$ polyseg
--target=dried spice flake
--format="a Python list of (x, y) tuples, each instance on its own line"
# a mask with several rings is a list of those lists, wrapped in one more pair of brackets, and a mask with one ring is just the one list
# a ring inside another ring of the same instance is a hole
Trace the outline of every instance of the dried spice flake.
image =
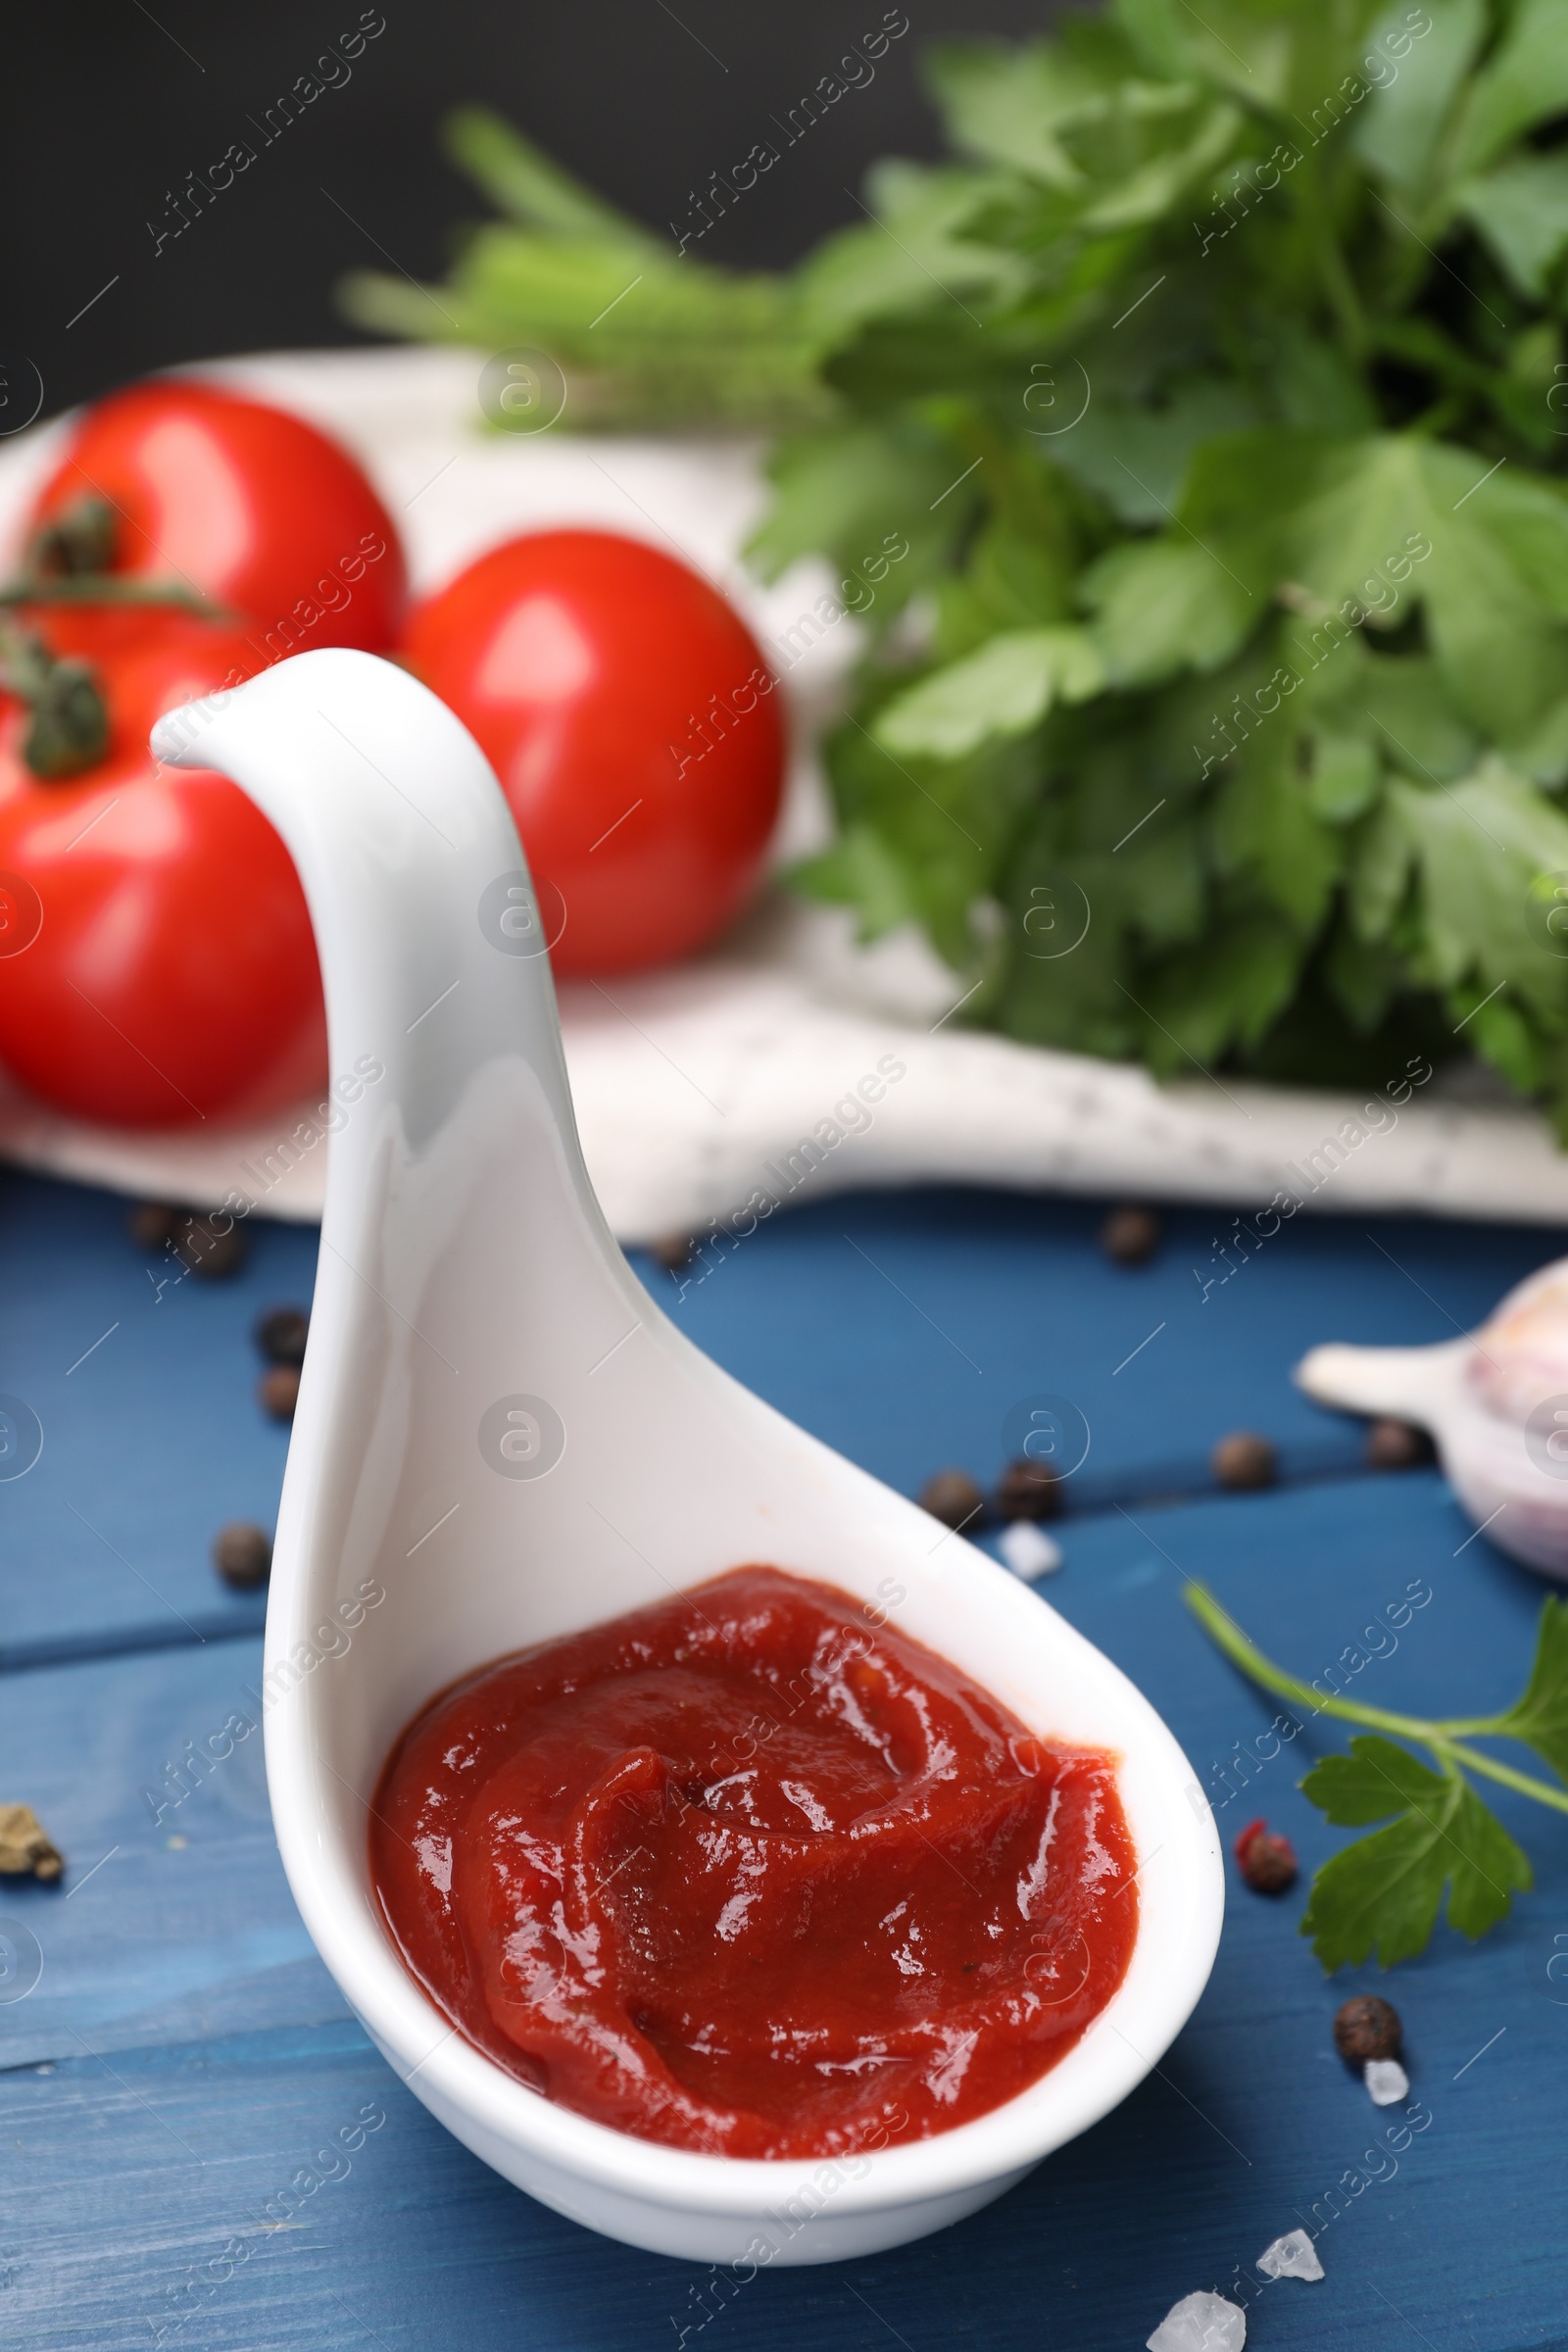
[(39, 1823), (31, 1807), (23, 1803), (0, 1804), (0, 1875), (31, 1875), (44, 1883), (59, 1880), (64, 1868), (64, 1859)]

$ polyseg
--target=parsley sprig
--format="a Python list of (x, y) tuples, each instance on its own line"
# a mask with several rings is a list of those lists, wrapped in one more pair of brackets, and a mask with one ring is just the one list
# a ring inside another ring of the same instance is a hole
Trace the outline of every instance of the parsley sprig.
[[(1500, 1784), (1559, 1812), (1568, 1813), (1568, 1792), (1475, 1747), (1477, 1738), (1525, 1744), (1568, 1782), (1568, 1604), (1551, 1595), (1544, 1605), (1530, 1681), (1511, 1708), (1492, 1716), (1428, 1720), (1323, 1694), (1269, 1660), (1202, 1584), (1186, 1585), (1183, 1597), (1216, 1644), (1250, 1680), (1297, 1704), (1308, 1718), (1322, 1713), (1369, 1727), (1369, 1735), (1351, 1739), (1348, 1753), (1322, 1757), (1298, 1785), (1332, 1824), (1356, 1827), (1388, 1823), (1341, 1850), (1316, 1872), (1301, 1927), (1327, 1972), (1376, 1956), (1384, 1968), (1421, 1953), (1429, 1942), (1447, 1887), (1447, 1922), (1474, 1941), (1510, 1913), (1513, 1891), (1530, 1889), (1535, 1878), (1526, 1854), (1472, 1788), (1470, 1774)], [(1411, 1744), (1431, 1754), (1434, 1770), (1409, 1752)]]
[(450, 159), (475, 180), (503, 217), (466, 236), (449, 283), (437, 294), (402, 276), (363, 270), (345, 279), (340, 296), (350, 318), (372, 330), (497, 351), (515, 346), (540, 346), (564, 369), (568, 382), (566, 427), (797, 427), (831, 413), (836, 403), (817, 375), (827, 341), (807, 318), (793, 278), (765, 272), (739, 273), (689, 254), (586, 189), (511, 125), (481, 107), (458, 109), (443, 124), (443, 144)]

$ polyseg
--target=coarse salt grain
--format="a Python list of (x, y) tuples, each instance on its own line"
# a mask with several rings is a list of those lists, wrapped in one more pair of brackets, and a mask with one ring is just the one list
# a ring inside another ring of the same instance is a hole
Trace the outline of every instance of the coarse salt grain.
[(1178, 2301), (1147, 2340), (1148, 2352), (1243, 2352), (1247, 2330), (1245, 2314), (1241, 2308), (1213, 2292), (1198, 2291)]
[(1401, 2065), (1395, 2059), (1373, 2059), (1366, 2062), (1363, 2069), (1363, 2079), (1372, 2101), (1380, 2107), (1399, 2102), (1407, 2097), (1409, 2089), (1408, 2079)]
[(1311, 2237), (1303, 2228), (1275, 2238), (1258, 2258), (1255, 2266), (1260, 2273), (1272, 2279), (1292, 2278), (1310, 2281), (1321, 2280), (1325, 2274)]
[(1018, 1520), (1003, 1528), (998, 1540), (998, 1546), (1004, 1562), (1012, 1573), (1023, 1581), (1032, 1581), (1060, 1567), (1063, 1555), (1058, 1544), (1032, 1521)]

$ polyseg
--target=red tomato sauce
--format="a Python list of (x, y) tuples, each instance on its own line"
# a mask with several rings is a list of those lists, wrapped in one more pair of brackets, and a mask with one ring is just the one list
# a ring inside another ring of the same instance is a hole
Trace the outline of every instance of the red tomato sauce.
[(687, 2149), (755, 2159), (839, 2154), (927, 2136), (983, 2114), (1035, 2082), (1074, 2045), (1122, 1981), (1137, 1933), (1135, 1856), (1108, 1757), (1040, 1740), (983, 1688), (834, 1588), (749, 1566), (684, 1594), (488, 1666), (434, 1699), (393, 1747), (370, 1814), (370, 1867), (385, 1919), (411, 1972), (470, 2041), (543, 2094), (607, 2126)]

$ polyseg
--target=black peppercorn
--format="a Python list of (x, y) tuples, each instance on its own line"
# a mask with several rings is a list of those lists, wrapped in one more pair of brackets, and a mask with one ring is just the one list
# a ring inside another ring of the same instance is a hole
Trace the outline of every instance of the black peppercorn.
[(1371, 1423), (1366, 1436), (1365, 1458), (1369, 1467), (1380, 1470), (1399, 1470), (1429, 1464), (1434, 1458), (1433, 1443), (1425, 1430), (1394, 1418), (1381, 1418)]
[(271, 1417), (280, 1421), (291, 1421), (295, 1412), (300, 1383), (300, 1373), (297, 1366), (278, 1364), (271, 1367), (263, 1377), (258, 1386), (258, 1396), (263, 1407)]
[(179, 1219), (172, 1237), (175, 1250), (190, 1272), (204, 1280), (222, 1280), (237, 1274), (248, 1253), (248, 1238), (239, 1224), (227, 1215), (212, 1218), (192, 1213)]
[(255, 1340), (260, 1352), (270, 1363), (297, 1367), (303, 1363), (310, 1319), (303, 1310), (292, 1307), (274, 1307), (261, 1316), (255, 1327)]
[(1396, 2009), (1381, 1996), (1363, 1995), (1347, 1999), (1335, 2016), (1333, 2030), (1337, 2048), (1348, 2063), (1360, 2069), (1368, 2061), (1396, 2058), (1402, 2042), (1402, 2024)]
[(1019, 1457), (1008, 1464), (1000, 1482), (997, 1494), (998, 1516), (1007, 1523), (1022, 1520), (1038, 1521), (1058, 1516), (1062, 1506), (1060, 1477), (1046, 1465), (1027, 1457)]
[(1144, 1264), (1154, 1255), (1162, 1240), (1162, 1221), (1152, 1211), (1141, 1206), (1125, 1205), (1112, 1210), (1101, 1227), (1100, 1240), (1105, 1254), (1117, 1263), (1129, 1266)]
[(974, 1524), (983, 1512), (984, 1499), (980, 1489), (967, 1474), (959, 1470), (948, 1469), (935, 1474), (921, 1489), (918, 1499), (922, 1508), (953, 1530), (956, 1530)]
[(163, 1251), (187, 1212), (168, 1203), (142, 1200), (132, 1207), (127, 1216), (127, 1230), (134, 1245), (148, 1253)]
[(1277, 1459), (1274, 1447), (1267, 1440), (1253, 1433), (1236, 1431), (1219, 1441), (1211, 1454), (1211, 1469), (1216, 1480), (1223, 1488), (1240, 1492), (1261, 1490), (1274, 1485), (1277, 1474)]
[(270, 1541), (261, 1527), (252, 1523), (236, 1522), (221, 1527), (213, 1541), (212, 1554), (214, 1566), (224, 1583), (236, 1590), (251, 1590), (265, 1583), (270, 1575), (272, 1549)]

